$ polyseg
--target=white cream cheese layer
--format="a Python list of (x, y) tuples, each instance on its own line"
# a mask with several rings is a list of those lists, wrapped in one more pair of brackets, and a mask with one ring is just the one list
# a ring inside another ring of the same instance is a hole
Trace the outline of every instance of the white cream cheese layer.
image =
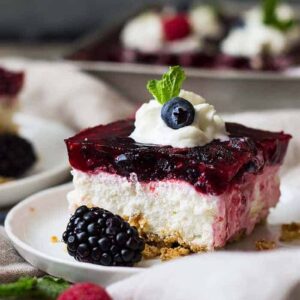
[(131, 217), (140, 215), (148, 225), (147, 232), (156, 234), (161, 238), (173, 236), (183, 239), (184, 242), (195, 247), (205, 247), (210, 251), (213, 247), (214, 238), (213, 225), (218, 212), (218, 197), (199, 193), (189, 183), (174, 181), (158, 181), (147, 183), (139, 183), (133, 173), (129, 181), (127, 178), (112, 174), (101, 172), (95, 175), (90, 175), (73, 169), (73, 181), (75, 189), (68, 194), (68, 199), (71, 212), (79, 206), (83, 205), (100, 207), (108, 210), (123, 217)]
[(216, 139), (226, 140), (227, 138), (224, 121), (220, 117), (213, 106), (207, 103), (205, 99), (195, 93), (182, 90), (178, 96), (187, 100), (193, 104), (195, 111), (195, 117), (192, 124), (178, 129), (173, 129), (167, 126), (161, 117), (161, 111), (162, 105), (155, 100), (151, 100), (147, 103), (143, 104), (136, 114), (135, 129), (131, 135), (131, 136), (136, 142), (143, 143), (163, 145), (169, 145), (173, 147), (183, 148), (188, 147), (202, 146)]

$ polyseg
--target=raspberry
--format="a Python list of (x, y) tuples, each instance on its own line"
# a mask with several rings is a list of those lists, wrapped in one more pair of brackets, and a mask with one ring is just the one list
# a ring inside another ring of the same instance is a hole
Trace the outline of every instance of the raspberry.
[(95, 284), (89, 283), (77, 283), (72, 286), (65, 291), (59, 296), (57, 300), (112, 300), (104, 288)]
[(138, 232), (135, 227), (132, 227), (119, 216), (115, 215), (110, 212), (103, 209), (95, 207), (90, 209), (85, 206), (80, 206), (71, 218), (63, 235), (63, 240), (67, 245), (67, 249), (69, 254), (79, 261), (108, 266), (133, 266), (133, 264), (139, 262), (142, 258), (141, 254), (145, 246), (144, 240), (138, 236)]
[(183, 14), (177, 14), (179, 15), (165, 17), (162, 21), (165, 39), (169, 41), (178, 40), (176, 39), (181, 39), (187, 36), (191, 33), (191, 27), (188, 20), (187, 16)]

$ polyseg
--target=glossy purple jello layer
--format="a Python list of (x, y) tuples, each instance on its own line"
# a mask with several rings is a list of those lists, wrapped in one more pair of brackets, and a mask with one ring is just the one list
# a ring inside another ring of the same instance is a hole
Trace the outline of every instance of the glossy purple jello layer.
[(235, 123), (227, 123), (226, 127), (230, 137), (229, 141), (223, 142), (216, 140), (202, 147), (186, 148), (173, 148), (169, 146), (162, 146), (136, 143), (133, 139), (128, 137), (134, 129), (134, 120), (125, 120), (106, 125), (87, 129), (66, 140), (70, 163), (73, 168), (92, 174), (102, 171), (123, 176), (129, 178), (131, 173), (135, 173), (139, 181), (145, 182), (170, 179), (183, 180), (190, 183), (200, 192), (212, 194), (220, 194), (226, 191), (232, 184), (243, 180), (244, 174), (249, 173), (257, 174), (262, 172), (265, 166), (278, 165), (282, 163), (291, 136), (282, 132), (270, 132), (252, 129)]
[(22, 72), (12, 72), (0, 67), (0, 96), (14, 96), (18, 94), (21, 90), (23, 85), (24, 79), (24, 73)]

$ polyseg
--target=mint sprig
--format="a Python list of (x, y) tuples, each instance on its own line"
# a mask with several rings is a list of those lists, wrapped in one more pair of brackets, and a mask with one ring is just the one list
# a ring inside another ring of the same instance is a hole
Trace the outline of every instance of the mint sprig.
[(292, 19), (288, 20), (280, 20), (277, 14), (277, 9), (280, 3), (280, 0), (263, 0), (262, 4), (263, 10), (263, 20), (264, 24), (274, 27), (283, 32), (287, 31), (292, 28), (295, 24), (295, 20)]
[(18, 300), (25, 299), (40, 299), (55, 300), (60, 294), (71, 285), (62, 279), (57, 278), (50, 276), (45, 276), (41, 278), (31, 277), (23, 277), (19, 279), (15, 282), (6, 284), (0, 284), (0, 299), (8, 299), (12, 300), (14, 299)]
[(174, 66), (169, 68), (168, 72), (164, 73), (161, 80), (152, 80), (148, 81), (147, 86), (148, 91), (152, 94), (157, 101), (162, 105), (170, 100), (174, 97), (178, 96), (183, 82), (186, 78), (184, 70), (179, 66)]

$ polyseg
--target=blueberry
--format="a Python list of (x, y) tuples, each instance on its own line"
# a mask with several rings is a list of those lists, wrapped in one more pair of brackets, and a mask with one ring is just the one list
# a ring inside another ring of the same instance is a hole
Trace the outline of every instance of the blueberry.
[(188, 101), (184, 99), (179, 97), (175, 97), (163, 105), (161, 112), (161, 117), (167, 126), (173, 129), (178, 129), (189, 125), (193, 123), (195, 115), (195, 111), (193, 105)]
[(245, 21), (241, 18), (236, 18), (238, 19), (234, 20), (233, 24), (233, 28), (244, 28), (245, 26)]

